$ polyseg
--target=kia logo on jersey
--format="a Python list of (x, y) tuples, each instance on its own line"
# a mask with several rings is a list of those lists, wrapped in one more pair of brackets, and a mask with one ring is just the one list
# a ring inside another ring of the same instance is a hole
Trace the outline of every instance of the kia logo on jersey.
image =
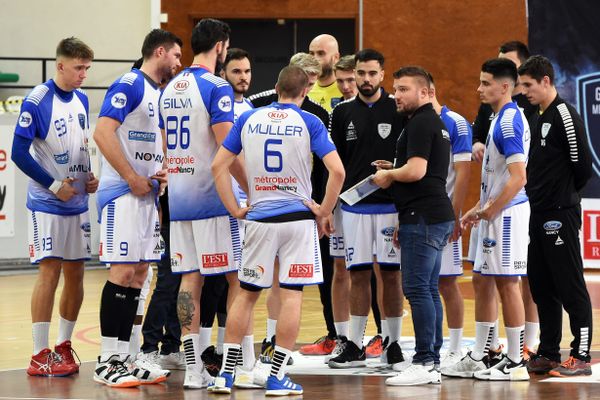
[(227, 253), (216, 253), (212, 254), (202, 254), (202, 263), (204, 268), (213, 268), (224, 267), (228, 266), (228, 257)]
[(273, 111), (268, 113), (268, 117), (272, 119), (273, 120), (279, 121), (287, 118), (288, 116), (289, 115), (285, 112), (281, 111)]
[(313, 264), (291, 264), (289, 272), (289, 277), (292, 278), (309, 278), (313, 277)]
[(174, 83), (174, 89), (178, 91), (185, 91), (189, 86), (189, 82), (186, 80), (182, 80)]

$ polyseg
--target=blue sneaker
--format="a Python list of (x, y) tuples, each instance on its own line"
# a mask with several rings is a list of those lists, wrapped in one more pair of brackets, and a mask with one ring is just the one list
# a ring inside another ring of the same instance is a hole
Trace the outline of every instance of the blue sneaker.
[(266, 396), (275, 396), (298, 395), (303, 394), (303, 388), (298, 384), (293, 383), (288, 376), (284, 376), (284, 378), (280, 380), (275, 376), (269, 376), (266, 386)]
[(230, 394), (234, 379), (233, 375), (229, 373), (222, 373), (215, 378), (214, 383), (208, 385), (207, 390), (212, 393), (217, 393)]

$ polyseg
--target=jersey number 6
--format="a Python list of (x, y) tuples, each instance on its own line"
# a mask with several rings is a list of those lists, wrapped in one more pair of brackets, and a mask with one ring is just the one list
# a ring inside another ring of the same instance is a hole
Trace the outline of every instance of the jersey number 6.
[[(283, 159), (281, 152), (273, 150), (273, 146), (282, 144), (282, 139), (266, 139), (264, 146), (264, 167), (267, 172), (281, 172), (283, 167), (282, 165)], [(271, 148), (268, 147), (271, 146)]]

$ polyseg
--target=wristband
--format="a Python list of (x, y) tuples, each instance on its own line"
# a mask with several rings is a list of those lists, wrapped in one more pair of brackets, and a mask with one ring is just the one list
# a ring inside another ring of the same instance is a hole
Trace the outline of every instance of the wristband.
[(54, 180), (53, 182), (48, 189), (55, 194), (59, 191), (63, 184), (63, 182), (61, 181)]

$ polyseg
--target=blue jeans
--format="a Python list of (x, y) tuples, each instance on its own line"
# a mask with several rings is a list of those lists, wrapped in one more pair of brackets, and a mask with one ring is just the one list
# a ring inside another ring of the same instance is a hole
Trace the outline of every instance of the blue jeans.
[(440, 356), (439, 352), (443, 343), (442, 324), (443, 320), (443, 309), (438, 288), (439, 275), (441, 263), (442, 251), (453, 229), (454, 221), (432, 224), (427, 224), (421, 219), (418, 224), (400, 224), (398, 234), (401, 251), (402, 282), (404, 294), (410, 303), (415, 334), (416, 346), (412, 364), (427, 365), (440, 362)]

